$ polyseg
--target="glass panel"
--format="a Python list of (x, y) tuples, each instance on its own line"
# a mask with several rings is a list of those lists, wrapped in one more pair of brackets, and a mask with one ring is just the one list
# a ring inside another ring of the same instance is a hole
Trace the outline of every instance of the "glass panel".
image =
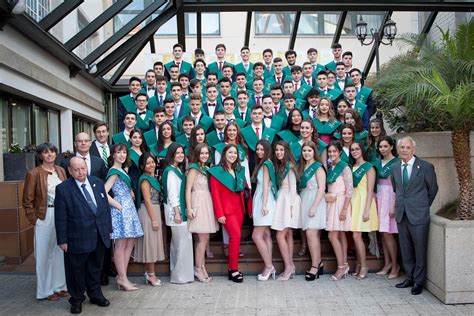
[(34, 117), (35, 135), (35, 139), (34, 143), (37, 145), (44, 143), (48, 141), (48, 120), (47, 111), (39, 107), (35, 106), (34, 105), (33, 112)]
[(369, 30), (374, 29), (372, 30), (377, 31), (380, 29), (384, 14), (364, 13), (360, 13), (362, 14), (357, 14), (355, 21), (354, 28), (353, 28), (355, 33), (355, 24), (357, 24), (360, 19), (360, 16), (367, 24), (367, 29)]
[(255, 13), (255, 30), (256, 35), (287, 35), (291, 34), (292, 29), (294, 21), (295, 15), (294, 13), (274, 13), (262, 12), (260, 13)]
[(173, 16), (173, 17), (160, 27), (158, 31), (155, 33), (158, 35), (176, 35), (177, 33), (177, 23), (176, 16)]
[(315, 35), (319, 34), (319, 17), (318, 13), (311, 12), (311, 13), (307, 12), (309, 13), (302, 13), (301, 16), (298, 29), (298, 34), (302, 34)]
[[(11, 100), (9, 106), (10, 104), (12, 118), (11, 139), (11, 143), (18, 143), (22, 148), (31, 143), (31, 136), (30, 113), (30, 105), (21, 103), (15, 100), (15, 101)], [(9, 147), (12, 144), (8, 144)]]
[(60, 145), (60, 130), (59, 113), (55, 111), (50, 110), (49, 112), (48, 110), (48, 126), (49, 142), (53, 143), (54, 144), (61, 150)]
[[(201, 13), (202, 29), (202, 35), (220, 35), (220, 17), (219, 13)], [(186, 25), (186, 35), (197, 35), (197, 28), (196, 13), (185, 13)]]
[[(53, 1), (47, 0), (27, 0), (25, 1), (26, 13), (29, 15), (36, 21), (38, 22), (51, 12), (52, 8), (51, 3)], [(54, 1), (57, 2), (59, 1)]]
[(7, 134), (8, 128), (8, 109), (7, 102), (4, 96), (0, 94), (0, 126), (2, 145), (2, 152), (6, 152), (8, 151), (9, 137), (8, 132)]

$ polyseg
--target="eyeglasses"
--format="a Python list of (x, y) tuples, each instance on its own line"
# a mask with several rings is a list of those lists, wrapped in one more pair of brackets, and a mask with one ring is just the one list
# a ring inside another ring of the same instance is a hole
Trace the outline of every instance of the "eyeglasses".
[(83, 140), (85, 139), (81, 140), (76, 140), (77, 143), (87, 143), (91, 141), (90, 139), (88, 140)]

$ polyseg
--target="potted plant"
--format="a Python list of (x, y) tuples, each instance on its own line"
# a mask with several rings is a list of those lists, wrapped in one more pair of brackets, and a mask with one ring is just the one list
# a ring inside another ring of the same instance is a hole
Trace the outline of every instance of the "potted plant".
[[(432, 215), (428, 250), (428, 265), (427, 288), (445, 303), (474, 303), (474, 278), (472, 273), (474, 256), (474, 221), (471, 221), (474, 202), (474, 193), (471, 168), (471, 157), (470, 140), (474, 119), (474, 23), (470, 21), (458, 26), (454, 33), (440, 29), (441, 37), (438, 41), (418, 35), (406, 35), (400, 40), (412, 48), (408, 53), (394, 58), (384, 67), (374, 87), (378, 93), (376, 100), (389, 123), (397, 132), (430, 131), (450, 131), (450, 141), (459, 190), (458, 202), (451, 207), (455, 209), (454, 221), (436, 215)], [(455, 181), (451, 175), (445, 173), (445, 180), (439, 181), (441, 186), (449, 186), (451, 181)], [(450, 147), (448, 142), (442, 147)]]
[(35, 158), (35, 145), (31, 145), (21, 148), (18, 143), (12, 143), (9, 148), (9, 152), (3, 154), (4, 176), (4, 180), (7, 181), (24, 180), (26, 175), (27, 171), (35, 167), (36, 163)]

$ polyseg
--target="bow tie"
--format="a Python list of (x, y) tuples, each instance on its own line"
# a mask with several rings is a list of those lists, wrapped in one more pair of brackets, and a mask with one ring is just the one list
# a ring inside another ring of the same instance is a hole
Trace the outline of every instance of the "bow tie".
[(208, 106), (215, 106), (217, 104), (212, 103), (214, 104), (208, 104)]
[(153, 87), (147, 87), (148, 90), (155, 90), (155, 88)]
[(264, 119), (272, 119), (272, 115), (264, 115)]
[(137, 113), (140, 115), (145, 115), (147, 111), (143, 111), (141, 112)]

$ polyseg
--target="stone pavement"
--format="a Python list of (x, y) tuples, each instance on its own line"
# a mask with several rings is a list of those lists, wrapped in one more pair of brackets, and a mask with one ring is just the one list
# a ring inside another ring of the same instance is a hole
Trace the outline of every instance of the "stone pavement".
[[(303, 275), (298, 275), (292, 280), (285, 282), (278, 281), (258, 282), (255, 276), (246, 276), (243, 284), (235, 284), (222, 277), (215, 277), (210, 284), (194, 283), (182, 285), (169, 284), (169, 277), (163, 277), (164, 285), (155, 288), (143, 285), (143, 278), (131, 277), (132, 281), (140, 284), (138, 291), (131, 292), (119, 291), (114, 287), (115, 282), (104, 288), (104, 294), (111, 302), (111, 306), (102, 308), (92, 305), (87, 301), (83, 304), (83, 315), (187, 315), (298, 315), (409, 315), (474, 315), (474, 305), (444, 305), (426, 290), (420, 296), (412, 296), (409, 289), (395, 289), (394, 284), (404, 279), (391, 280), (372, 274), (366, 280), (357, 280), (352, 277), (336, 282), (329, 280), (329, 275), (325, 274), (320, 279), (313, 282), (306, 282)], [(36, 280), (34, 275), (4, 273), (0, 275), (0, 315), (68, 315), (70, 305), (64, 298), (57, 302), (39, 301), (35, 299)]]

